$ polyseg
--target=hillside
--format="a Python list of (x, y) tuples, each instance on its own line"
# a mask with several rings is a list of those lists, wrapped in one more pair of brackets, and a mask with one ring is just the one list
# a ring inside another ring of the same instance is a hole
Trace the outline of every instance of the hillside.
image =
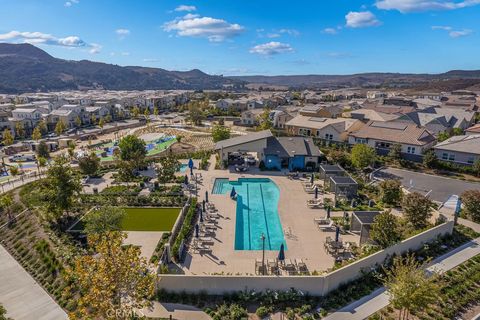
[(196, 69), (184, 72), (134, 66), (121, 67), (121, 66), (84, 60), (80, 61), (71, 61), (54, 58), (44, 51), (30, 44), (14, 44), (0, 43), (0, 93), (15, 93), (39, 91), (49, 91), (73, 89), (100, 88), (115, 90), (179, 89), (217, 89), (232, 85), (238, 87), (242, 86), (242, 82), (218, 76), (213, 76)]
[(349, 75), (307, 75), (251, 76), (235, 76), (230, 78), (234, 80), (244, 81), (251, 84), (270, 86), (283, 86), (297, 88), (307, 88), (311, 89), (361, 87), (366, 88), (419, 88), (427, 90), (453, 90), (467, 88), (476, 84), (480, 84), (480, 70), (465, 71), (461, 70), (455, 70), (440, 74), (411, 74), (389, 73), (368, 73)]

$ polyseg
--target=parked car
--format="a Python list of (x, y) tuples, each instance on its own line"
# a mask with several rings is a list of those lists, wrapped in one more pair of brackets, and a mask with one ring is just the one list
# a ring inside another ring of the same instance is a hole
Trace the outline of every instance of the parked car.
[(35, 161), (36, 159), (35, 155), (31, 154), (17, 154), (19, 155), (14, 155), (8, 159), (12, 162), (20, 162), (31, 161)]

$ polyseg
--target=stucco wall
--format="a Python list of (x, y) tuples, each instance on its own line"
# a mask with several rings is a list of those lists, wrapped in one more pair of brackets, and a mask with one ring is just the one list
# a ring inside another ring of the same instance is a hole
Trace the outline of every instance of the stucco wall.
[(449, 221), (401, 242), (393, 246), (357, 261), (356, 262), (322, 276), (252, 276), (198, 275), (173, 275), (169, 274), (159, 275), (158, 284), (158, 288), (163, 288), (170, 291), (180, 292), (185, 291), (194, 293), (198, 293), (204, 291), (210, 294), (219, 294), (244, 290), (248, 290), (263, 291), (267, 289), (276, 290), (287, 290), (294, 288), (303, 292), (307, 292), (312, 295), (324, 295), (335, 289), (343, 283), (349, 282), (360, 276), (360, 272), (364, 269), (368, 269), (384, 262), (386, 258), (390, 257), (394, 254), (398, 255), (410, 250), (415, 250), (420, 248), (424, 243), (429, 242), (441, 235), (447, 234), (453, 232), (453, 221)]

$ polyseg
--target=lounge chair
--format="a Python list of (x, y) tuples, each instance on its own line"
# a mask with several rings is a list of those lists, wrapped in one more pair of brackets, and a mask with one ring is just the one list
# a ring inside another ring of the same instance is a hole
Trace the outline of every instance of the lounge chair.
[(323, 231), (325, 231), (333, 229), (334, 225), (334, 221), (333, 220), (327, 225), (318, 224), (318, 228)]
[(314, 218), (314, 223), (318, 225), (327, 225), (331, 223), (331, 219), (327, 218)]
[(213, 244), (213, 242), (214, 242), (212, 237), (199, 237), (198, 240), (202, 245), (207, 244)]
[(303, 273), (303, 272), (307, 272), (308, 270), (306, 265), (303, 260), (304, 259), (295, 259), (295, 264), (296, 264), (299, 271)]
[(320, 188), (318, 185), (314, 185), (310, 187), (306, 187), (304, 186), (305, 193), (306, 192), (310, 194), (314, 194), (315, 192), (315, 188), (318, 188), (319, 190), (318, 192), (320, 192)]
[(284, 269), (289, 275), (296, 274), (296, 268), (294, 263), (289, 259), (285, 259)]
[(307, 206), (311, 208), (319, 208), (323, 207), (323, 203), (321, 199), (311, 199), (307, 200)]

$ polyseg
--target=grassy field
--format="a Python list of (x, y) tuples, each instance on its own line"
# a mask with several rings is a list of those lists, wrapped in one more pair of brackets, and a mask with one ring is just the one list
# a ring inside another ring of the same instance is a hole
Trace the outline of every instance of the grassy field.
[[(155, 147), (147, 152), (147, 156), (151, 156), (156, 155), (162, 152), (177, 141), (176, 138), (157, 144), (155, 144)], [(112, 147), (114, 143), (108, 143), (97, 146), (102, 149), (101, 150), (97, 150), (96, 153), (98, 157), (100, 157), (101, 162), (102, 161), (110, 161), (114, 160), (113, 155), (105, 157), (101, 157), (102, 151), (103, 153), (103, 148)], [(148, 144), (154, 142), (145, 142)]]
[[(127, 208), (122, 208), (125, 210), (126, 214), (122, 221), (122, 231), (161, 231), (170, 232), (180, 212), (180, 208), (152, 208), (131, 207)], [(84, 226), (82, 219), (76, 225), (71, 228), (71, 231), (82, 231)]]

